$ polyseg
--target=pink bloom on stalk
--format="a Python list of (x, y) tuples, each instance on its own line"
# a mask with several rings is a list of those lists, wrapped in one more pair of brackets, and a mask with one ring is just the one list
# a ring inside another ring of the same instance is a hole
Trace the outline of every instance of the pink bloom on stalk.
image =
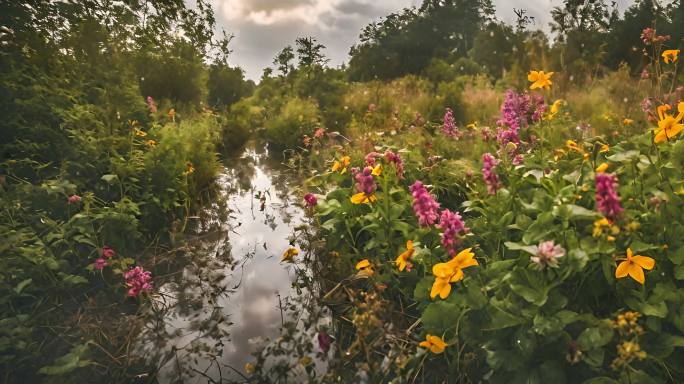
[(149, 291), (153, 288), (151, 280), (151, 273), (148, 271), (144, 271), (142, 267), (136, 266), (135, 268), (131, 269), (124, 274), (124, 278), (126, 282), (126, 284), (129, 288), (128, 292), (128, 296), (133, 297), (138, 296), (141, 292), (145, 291)]
[(413, 205), (414, 211), (418, 219), (420, 226), (429, 226), (434, 224), (438, 218), (438, 210), (441, 206), (439, 204), (423, 185), (422, 182), (417, 180), (409, 189), (414, 199)]
[(114, 250), (110, 247), (106, 245), (102, 247), (102, 256), (106, 258), (110, 258), (114, 256), (116, 254)]
[(149, 95), (146, 99), (147, 105), (150, 112), (150, 113), (154, 114), (157, 113), (157, 107), (156, 103), (152, 97), (150, 96)]
[(362, 192), (369, 196), (373, 194), (376, 190), (377, 186), (373, 178), (372, 171), (372, 167), (365, 167), (362, 171), (358, 171), (354, 172), (354, 178), (356, 182), (356, 188), (358, 192)]
[(304, 199), (307, 206), (308, 207), (313, 207), (317, 205), (317, 198), (314, 194), (310, 193), (308, 193), (304, 195)]
[(399, 179), (403, 179), (404, 169), (403, 162), (400, 156), (390, 150), (387, 150), (384, 155), (387, 162), (394, 163), (396, 168), (396, 175)]
[(522, 154), (518, 154), (513, 158), (512, 163), (514, 165), (519, 165), (523, 163), (524, 159), (523, 155)]
[(93, 268), (100, 271), (103, 270), (107, 263), (105, 259), (100, 257), (95, 260), (93, 264)]
[(325, 133), (325, 129), (323, 128), (319, 128), (315, 130), (314, 135), (315, 138), (319, 139), (323, 137)]
[(465, 234), (468, 230), (463, 221), (462, 218), (458, 212), (452, 212), (445, 208), (441, 213), (439, 222), (440, 223), (436, 226), (443, 230), (442, 235), (441, 244), (449, 253), (451, 255), (455, 254), (455, 248), (458, 243), (458, 236), (461, 234)]
[(75, 195), (75, 194), (68, 197), (68, 203), (70, 204), (74, 204), (79, 202), (83, 199), (78, 195)]
[(372, 103), (368, 105), (368, 112), (371, 113), (375, 112), (377, 108), (376, 104)]
[(482, 169), (484, 182), (485, 182), (487, 186), (487, 190), (489, 194), (494, 195), (500, 187), (499, 178), (495, 171), (496, 166), (498, 165), (498, 161), (489, 153), (485, 153), (483, 156), (483, 167)]
[(447, 108), (443, 120), (442, 133), (446, 136), (457, 139), (461, 136), (456, 126), (451, 108)]
[(375, 166), (376, 159), (381, 157), (382, 155), (383, 154), (374, 151), (367, 154), (364, 159), (366, 164), (369, 166)]
[(596, 192), (595, 197), (598, 211), (602, 213), (608, 219), (613, 220), (625, 210), (621, 207), (619, 195), (616, 190), (618, 183), (617, 178), (614, 174), (604, 173), (598, 173), (595, 178), (596, 186)]
[(558, 258), (565, 256), (565, 251), (560, 245), (556, 245), (553, 241), (547, 241), (545, 242), (541, 242), (538, 246), (534, 246), (536, 250), (535, 256), (531, 256), (531, 261), (535, 263), (539, 269), (543, 269), (547, 267), (558, 268)]

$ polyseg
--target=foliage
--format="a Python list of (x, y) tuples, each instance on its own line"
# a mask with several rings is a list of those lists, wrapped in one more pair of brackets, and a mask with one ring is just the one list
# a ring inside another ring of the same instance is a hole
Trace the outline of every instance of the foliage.
[(284, 148), (291, 148), (295, 147), (301, 143), (301, 139), (305, 134), (313, 132), (320, 122), (320, 115), (317, 104), (311, 100), (305, 100), (297, 98), (290, 98), (275, 115), (266, 121), (265, 132), (266, 137), (269, 141), (277, 146)]

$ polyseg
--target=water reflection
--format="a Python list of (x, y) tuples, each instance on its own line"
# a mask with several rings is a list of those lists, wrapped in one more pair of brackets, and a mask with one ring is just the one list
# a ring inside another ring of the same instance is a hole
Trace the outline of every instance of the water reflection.
[[(159, 366), (158, 379), (161, 383), (214, 382), (228, 381), (242, 378), (244, 364), (252, 360), (251, 355), (265, 339), (279, 335), (282, 322), (287, 319), (281, 308), (291, 293), (291, 284), (295, 277), (293, 266), (280, 263), (280, 255), (289, 245), (295, 227), (302, 222), (302, 212), (292, 199), (299, 194), (292, 190), (296, 185), (296, 178), (274, 159), (269, 158), (264, 146), (252, 142), (240, 157), (226, 160), (224, 170), (219, 180), (220, 196), (196, 223), (196, 233), (183, 248), (166, 255), (167, 261), (165, 283), (159, 287), (146, 330), (140, 338), (140, 350), (146, 354), (149, 360)], [(184, 264), (180, 271), (174, 271), (173, 265)]]

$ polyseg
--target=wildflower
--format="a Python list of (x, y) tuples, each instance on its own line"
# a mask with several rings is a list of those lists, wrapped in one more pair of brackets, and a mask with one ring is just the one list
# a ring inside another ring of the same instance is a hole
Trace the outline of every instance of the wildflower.
[(74, 195), (70, 195), (67, 200), (68, 200), (68, 204), (75, 204), (81, 201), (83, 199), (78, 195), (72, 194)]
[(298, 249), (293, 247), (289, 247), (283, 254), (281, 258), (281, 262), (293, 262), (294, 257), (299, 254), (299, 250)]
[(672, 37), (669, 35), (657, 35), (655, 29), (651, 28), (646, 28), (642, 30), (641, 37), (643, 43), (648, 46), (654, 44), (662, 43), (670, 39)]
[(675, 63), (678, 59), (678, 55), (680, 52), (680, 50), (675, 50), (669, 49), (671, 50), (666, 50), (662, 52), (662, 56), (665, 63), (667, 64), (671, 63)]
[(315, 138), (319, 139), (323, 137), (325, 133), (325, 129), (323, 128), (319, 128), (315, 130), (314, 134), (314, 138)]
[(406, 243), (406, 250), (398, 256), (395, 262), (397, 264), (399, 271), (403, 271), (406, 267), (414, 253), (413, 241), (409, 239)]
[(439, 204), (423, 185), (422, 182), (417, 180), (409, 189), (414, 199), (413, 205), (414, 211), (418, 219), (420, 226), (430, 226), (434, 224), (438, 217), (438, 210), (440, 206)]
[(375, 166), (375, 165), (377, 158), (381, 157), (382, 155), (383, 154), (374, 151), (373, 152), (369, 152), (365, 157), (364, 159), (365, 163), (369, 166)]
[(457, 128), (454, 121), (453, 112), (451, 108), (447, 108), (443, 120), (442, 133), (446, 136), (457, 139), (460, 137), (460, 133)]
[(626, 257), (618, 266), (615, 273), (615, 278), (623, 278), (628, 275), (639, 283), (643, 285), (645, 281), (645, 278), (643, 270), (653, 270), (656, 261), (651, 257), (638, 255), (634, 256), (631, 247), (627, 249)]
[(307, 147), (311, 145), (311, 142), (312, 138), (307, 135), (304, 135), (302, 141), (305, 147), (306, 145)]
[(443, 299), (447, 298), (451, 290), (451, 286), (450, 283), (459, 281), (464, 278), (463, 268), (479, 265), (477, 261), (474, 258), (474, 253), (471, 252), (472, 248), (468, 248), (460, 252), (456, 255), (449, 262), (435, 264), (432, 269), (435, 280), (431, 289), (430, 296), (433, 300), (438, 295)]
[(477, 122), (472, 122), (474, 123), (467, 124), (467, 126), (465, 126), (469, 129), (477, 129)]
[(599, 150), (599, 153), (605, 153), (609, 151), (610, 149), (610, 148), (608, 144), (602, 144)]
[(149, 147), (155, 147), (157, 143), (155, 140), (149, 139), (151, 140), (147, 140), (146, 143)]
[(528, 74), (528, 80), (533, 83), (530, 87), (530, 89), (536, 89), (541, 88), (550, 89), (552, 83), (550, 79), (554, 72), (550, 72), (546, 73), (543, 71), (530, 71)]
[(657, 108), (658, 118), (658, 127), (655, 132), (654, 143), (660, 143), (666, 141), (668, 141), (678, 135), (684, 128), (684, 124), (681, 123), (684, 116), (684, 102), (679, 102), (678, 107), (678, 113), (676, 117), (665, 112), (672, 108), (668, 105), (662, 105)]
[(429, 349), (433, 354), (439, 354), (443, 353), (447, 345), (440, 337), (427, 334), (426, 336), (426, 340), (421, 342), (418, 346)]
[(598, 211), (605, 215), (608, 219), (614, 219), (625, 210), (621, 207), (620, 200), (616, 190), (617, 184), (617, 179), (615, 175), (606, 173), (599, 173), (595, 175), (596, 189), (595, 197)]
[(376, 104), (372, 103), (371, 102), (368, 106), (367, 111), (370, 113), (376, 112), (377, 108)]
[(577, 143), (576, 141), (572, 140), (567, 140), (566, 143), (566, 148), (569, 150), (575, 151), (581, 153), (585, 152), (584, 151)]
[(355, 269), (360, 272), (357, 273), (360, 275), (371, 276), (374, 274), (374, 270), (372, 265), (369, 261), (368, 259), (363, 259), (356, 264)]
[(619, 234), (620, 228), (612, 223), (612, 222), (605, 217), (595, 221), (593, 225), (593, 231), (592, 233), (593, 237), (600, 237), (603, 233), (605, 229), (610, 229), (611, 233), (615, 235)]
[(351, 160), (349, 156), (343, 156), (339, 161), (335, 161), (332, 167), (332, 172), (336, 172), (339, 170), (341, 175), (342, 174), (346, 173), (347, 169), (347, 168), (350, 164), (350, 160)]
[(116, 254), (114, 250), (110, 247), (106, 245), (102, 247), (102, 256), (105, 258), (110, 258), (114, 256)]
[(183, 175), (189, 175), (195, 172), (195, 169), (192, 163), (191, 162), (187, 162), (186, 165), (186, 169), (183, 173)]
[(552, 120), (554, 119), (556, 114), (560, 111), (560, 109), (564, 102), (560, 99), (558, 99), (551, 105), (548, 116), (547, 117), (548, 120)]
[(93, 264), (93, 268), (100, 271), (104, 269), (104, 268), (107, 264), (106, 260), (104, 258), (100, 257), (95, 260)]
[(310, 193), (308, 193), (304, 195), (304, 199), (307, 207), (313, 207), (317, 205), (317, 198), (314, 194)]
[(445, 208), (441, 213), (439, 222), (440, 223), (436, 226), (443, 230), (442, 235), (441, 244), (450, 254), (454, 254), (454, 249), (457, 243), (459, 234), (464, 233), (468, 231), (459, 213), (457, 212), (452, 212)]
[(565, 256), (565, 251), (560, 245), (556, 245), (553, 241), (546, 241), (541, 243), (537, 246), (535, 246), (536, 251), (535, 255), (530, 258), (532, 262), (536, 263), (539, 269), (545, 269), (547, 266), (553, 268), (558, 268), (558, 258)]
[(148, 110), (153, 114), (157, 113), (157, 107), (156, 103), (152, 97), (150, 96), (149, 95), (146, 99), (147, 107), (148, 105)]
[(618, 314), (614, 322), (613, 326), (618, 329), (621, 334), (628, 334), (639, 335), (643, 334), (643, 328), (638, 324), (638, 320), (641, 316), (641, 313), (633, 311), (628, 311), (621, 314)]
[(506, 90), (504, 101), (501, 106), (501, 116), (497, 123), (500, 126), (497, 130), (497, 139), (501, 146), (505, 146), (508, 142), (512, 142), (516, 144), (520, 143), (519, 134), (519, 130), (523, 128), (527, 128), (531, 122), (540, 121), (546, 106), (543, 99), (540, 95), (519, 94), (512, 90)]
[(255, 372), (255, 368), (253, 364), (249, 363), (246, 363), (244, 367), (245, 372), (249, 375), (251, 375)]
[(487, 190), (490, 195), (494, 195), (500, 187), (500, 184), (498, 176), (494, 169), (498, 166), (498, 161), (489, 153), (485, 153), (482, 158), (483, 160), (483, 169), (482, 167), (483, 177), (484, 181), (487, 186)]
[(373, 168), (371, 174), (374, 176), (380, 176), (382, 172), (382, 168), (381, 164), (378, 164), (374, 167)]
[(138, 296), (141, 292), (146, 291), (150, 291), (152, 288), (151, 277), (151, 273), (148, 271), (144, 271), (143, 267), (137, 266), (135, 268), (131, 269), (124, 274), (124, 278), (126, 282), (126, 284), (129, 288), (128, 292), (128, 296), (133, 297)]
[(370, 167), (365, 167), (361, 172), (356, 171), (354, 176), (356, 183), (356, 189), (358, 192), (351, 197), (352, 204), (372, 203), (376, 201), (375, 191), (377, 186), (373, 178), (374, 169)]
[(333, 341), (334, 341), (333, 338), (324, 331), (319, 331), (317, 337), (320, 349), (324, 352), (322, 353), (328, 353), (328, 352)]
[(135, 129), (134, 127), (134, 135), (139, 137), (143, 137), (147, 136), (147, 133), (144, 131), (136, 127)]
[(609, 164), (604, 162), (605, 163), (600, 164), (595, 170), (596, 173), (603, 173), (609, 168)]
[(628, 126), (633, 124), (634, 122), (634, 120), (633, 119), (625, 118), (623, 120), (623, 125)]
[(390, 150), (386, 150), (384, 155), (387, 162), (392, 163), (395, 165), (396, 171), (396, 175), (399, 179), (403, 179), (404, 177), (404, 170), (403, 161), (399, 155), (395, 153)]
[(175, 108), (174, 110), (173, 108), (168, 111), (168, 115), (172, 120), (173, 121), (175, 122), (175, 113), (176, 115)]

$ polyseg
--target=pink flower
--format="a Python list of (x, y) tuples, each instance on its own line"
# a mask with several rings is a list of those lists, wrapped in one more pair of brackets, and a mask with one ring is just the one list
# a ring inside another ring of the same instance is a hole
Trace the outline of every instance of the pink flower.
[(373, 151), (367, 154), (364, 159), (366, 164), (371, 167), (375, 165), (376, 160), (382, 156), (382, 154)]
[(403, 179), (404, 177), (403, 175), (404, 171), (403, 162), (400, 156), (390, 150), (387, 150), (384, 155), (385, 156), (385, 160), (389, 162), (394, 164), (396, 169), (396, 175), (399, 179)]
[(157, 107), (156, 103), (152, 97), (150, 96), (149, 95), (146, 99), (148, 110), (153, 114), (157, 113)]
[(556, 268), (558, 267), (558, 258), (565, 256), (565, 250), (559, 245), (555, 245), (554, 241), (545, 241), (547, 242), (542, 242), (537, 246), (533, 247), (537, 250), (535, 256), (531, 256), (531, 261), (535, 263), (539, 269), (543, 269), (547, 267)]
[(459, 241), (458, 236), (461, 234), (465, 234), (468, 230), (458, 212), (452, 212), (445, 208), (441, 213), (439, 222), (440, 223), (436, 226), (443, 230), (441, 244), (451, 255), (455, 254), (455, 248)]
[(375, 112), (377, 108), (376, 104), (372, 103), (368, 105), (368, 112), (371, 113)]
[(116, 254), (114, 250), (110, 247), (106, 245), (102, 247), (102, 256), (107, 259), (112, 257)]
[(616, 190), (617, 184), (618, 186), (617, 178), (614, 174), (604, 173), (599, 173), (595, 175), (596, 189), (595, 197), (598, 211), (605, 215), (608, 219), (613, 220), (625, 210), (621, 207), (619, 195)]
[(128, 296), (133, 297), (138, 296), (141, 292), (146, 291), (152, 290), (151, 273), (148, 271), (144, 271), (142, 267), (136, 265), (136, 267), (128, 271), (124, 275), (124, 277), (126, 284), (129, 288), (128, 292)]
[(361, 171), (355, 171), (354, 178), (356, 182), (356, 188), (358, 192), (362, 192), (368, 196), (372, 195), (375, 191), (377, 187), (372, 174), (373, 169), (370, 167), (366, 167)]
[(107, 263), (105, 259), (100, 257), (95, 260), (93, 264), (93, 268), (97, 270), (103, 270)]
[(308, 207), (313, 207), (317, 205), (317, 199), (315, 195), (311, 193), (308, 193), (304, 195), (304, 199), (307, 206)]
[(319, 128), (315, 130), (314, 135), (315, 138), (319, 139), (323, 137), (325, 133), (325, 129), (323, 128)]
[(498, 165), (498, 161), (489, 153), (485, 153), (483, 156), (483, 166), (482, 170), (483, 174), (483, 178), (487, 186), (487, 190), (489, 194), (494, 195), (500, 187), (499, 178), (495, 171), (496, 166)]
[(75, 194), (68, 197), (68, 203), (70, 204), (74, 204), (79, 202), (83, 199), (78, 195), (75, 195)]
[(333, 341), (333, 338), (324, 331), (319, 331), (317, 337), (320, 349), (324, 352), (322, 353), (328, 353), (328, 352)]
[(423, 185), (422, 182), (417, 180), (410, 188), (410, 191), (414, 199), (413, 205), (414, 211), (418, 219), (420, 226), (429, 226), (434, 224), (438, 218), (438, 209), (441, 208), (439, 204)]
[(456, 139), (458, 139), (461, 135), (456, 126), (455, 122), (451, 108), (447, 108), (443, 120), (442, 133), (446, 136)]

